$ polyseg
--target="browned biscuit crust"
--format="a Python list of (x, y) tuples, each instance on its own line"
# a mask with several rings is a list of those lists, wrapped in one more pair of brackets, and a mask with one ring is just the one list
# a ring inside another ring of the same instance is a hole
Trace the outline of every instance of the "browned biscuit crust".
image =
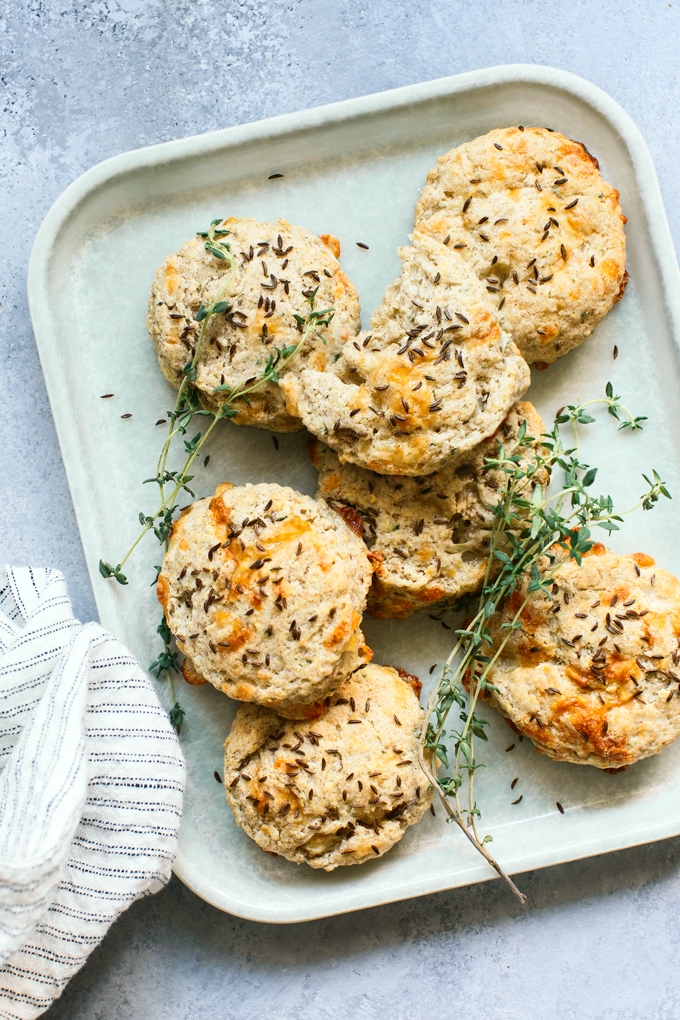
[(453, 601), (478, 589), (486, 571), (490, 530), (494, 521), (493, 510), (506, 477), (502, 472), (485, 469), (485, 459), (495, 456), (500, 442), (508, 455), (517, 452), (517, 432), (524, 421), (535, 443), (523, 449), (526, 457), (534, 452), (543, 431), (543, 423), (531, 403), (518, 402), (493, 436), (481, 443), (454, 466), (449, 464), (428, 476), (415, 477), (382, 476), (351, 464), (341, 464), (336, 454), (318, 440), (310, 443), (310, 455), (319, 473), (317, 496), (324, 499), (361, 535), (375, 558), (375, 570), (368, 600), (368, 612), (379, 618), (406, 618), (419, 609)]
[[(196, 387), (204, 407), (217, 411), (225, 397), (214, 390), (220, 386), (241, 387), (261, 374), (273, 349), (296, 344), (300, 339), (295, 314), (306, 318), (310, 311), (308, 296), (316, 289), (315, 309), (334, 309), (332, 323), (310, 334), (281, 375), (312, 368), (323, 373), (339, 355), (346, 341), (357, 334), (361, 325), (357, 292), (338, 264), (339, 242), (329, 235), (315, 236), (309, 231), (280, 219), (274, 223), (231, 217), (222, 224), (230, 233), (222, 238), (236, 257), (236, 270), (228, 286), (229, 266), (205, 249), (205, 239), (199, 236), (187, 242), (159, 267), (150, 295), (147, 322), (163, 374), (178, 389), (185, 364), (192, 358), (202, 325), (194, 318), (201, 304), (207, 305), (219, 298), (229, 302), (229, 309), (210, 318), (197, 363)], [(235, 422), (286, 432), (301, 429), (301, 422), (287, 413), (279, 386), (270, 381), (249, 394), (249, 403), (238, 401)]]
[(627, 280), (624, 223), (618, 192), (601, 178), (598, 162), (583, 145), (547, 128), (499, 128), (457, 147), (439, 158), (416, 205), (415, 222), (417, 230), (429, 232), (458, 250), (478, 274), (497, 309), (502, 328), (509, 333), (528, 361), (550, 363), (584, 341), (621, 296)]
[(175, 523), (157, 586), (158, 597), (179, 648), (188, 658), (184, 672), (188, 682), (199, 683), (204, 679), (237, 700), (252, 701), (301, 715), (298, 706), (318, 701), (338, 686), (357, 667), (371, 658), (360, 627), (372, 570), (365, 546), (325, 504), (273, 483), (238, 487), (220, 485), (213, 497), (197, 501)]
[(426, 234), (414, 234), (412, 246), (398, 249), (403, 264), (401, 276), (390, 285), (371, 319), (371, 329), (346, 345), (333, 373), (304, 370), (297, 376), (281, 380), (290, 414), (299, 415), (310, 431), (337, 452), (339, 459), (384, 474), (418, 476), (432, 473), (448, 461), (457, 460), (495, 431), (531, 381), (528, 366), (509, 337), (500, 330), (497, 318), (477, 277), (459, 256)]
[(413, 677), (398, 669), (371, 664), (354, 673), (330, 699), (326, 714), (312, 721), (286, 722), (270, 710), (254, 705), (240, 706), (225, 745), (224, 780), (228, 801), (238, 825), (265, 850), (328, 872), (340, 866), (360, 864), (383, 855), (401, 838), (408, 827), (418, 821), (431, 802), (432, 792), (418, 762), (418, 739), (424, 716), (413, 688)]
[(514, 592), (494, 626), (496, 645), (506, 632), (498, 628), (519, 614), (521, 629), (512, 632), (490, 679), (496, 689), (489, 693), (489, 700), (544, 753), (555, 759), (615, 770), (659, 752), (680, 734), (680, 582), (645, 554), (617, 555), (598, 543), (580, 566), (568, 559), (557, 572), (550, 597), (540, 592), (530, 596), (525, 606), (526, 590)]

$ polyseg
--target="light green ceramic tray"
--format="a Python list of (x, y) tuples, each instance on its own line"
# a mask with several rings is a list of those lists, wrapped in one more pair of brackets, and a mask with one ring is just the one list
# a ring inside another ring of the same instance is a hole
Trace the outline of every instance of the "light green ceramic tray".
[[(599, 157), (605, 177), (619, 189), (628, 224), (630, 284), (623, 299), (585, 345), (535, 377), (529, 395), (548, 422), (559, 405), (601, 394), (608, 378), (636, 412), (650, 415), (643, 435), (618, 434), (606, 419), (586, 432), (585, 449), (602, 467), (598, 480), (625, 505), (643, 490), (640, 472), (656, 466), (680, 500), (677, 414), (680, 280), (654, 168), (641, 135), (623, 110), (601, 91), (573, 75), (543, 67), (518, 65), (488, 69), (122, 154), (89, 170), (66, 190), (48, 214), (35, 241), (28, 278), (31, 315), (101, 621), (147, 665), (157, 654), (158, 607), (150, 583), (160, 550), (150, 539), (129, 565), (130, 586), (122, 588), (99, 577), (98, 558), (116, 562), (138, 530), (137, 511), (152, 509), (152, 492), (140, 482), (152, 474), (161, 437), (154, 424), (173, 403), (173, 394), (161, 375), (144, 325), (147, 296), (157, 265), (215, 216), (281, 217), (342, 239), (342, 264), (359, 289), (365, 325), (386, 286), (400, 271), (395, 247), (406, 240), (425, 173), (443, 151), (494, 127), (520, 123), (550, 126), (584, 142)], [(339, 913), (495, 877), (459, 832), (428, 814), (387, 857), (376, 862), (325, 874), (264, 855), (234, 824), (213, 773), (222, 768), (222, 745), (233, 714), (233, 703), (210, 687), (191, 688), (180, 681), (180, 697), (188, 715), (181, 735), (189, 769), (176, 873), (196, 893), (226, 911), (253, 919), (286, 922)], [(493, 852), (512, 873), (680, 834), (680, 744), (618, 776), (551, 761), (537, 754), (527, 741), (506, 754), (510, 730), (490, 709), (490, 738), (477, 788), (485, 830), (494, 833)], [(313, 494), (316, 478), (306, 455), (306, 434), (284, 436), (276, 453), (270, 433), (225, 424), (195, 482), (202, 496), (218, 483), (273, 480)], [(446, 657), (451, 633), (420, 613), (405, 622), (366, 621), (365, 631), (379, 662), (396, 663), (427, 679), (430, 665)], [(638, 514), (610, 544), (623, 551), (645, 550), (677, 574), (680, 570), (676, 504), (666, 502), (651, 514)]]

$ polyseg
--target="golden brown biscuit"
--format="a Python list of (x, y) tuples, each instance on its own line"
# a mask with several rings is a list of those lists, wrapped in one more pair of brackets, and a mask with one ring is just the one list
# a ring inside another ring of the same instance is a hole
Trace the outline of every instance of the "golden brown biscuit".
[[(206, 250), (204, 238), (198, 236), (188, 242), (160, 266), (150, 295), (147, 323), (165, 378), (178, 389), (184, 367), (194, 354), (201, 326), (195, 317), (199, 307), (220, 298), (230, 302), (228, 311), (211, 317), (198, 358), (196, 384), (203, 406), (217, 411), (225, 396), (213, 392), (220, 384), (238, 387), (261, 374), (272, 349), (295, 344), (301, 339), (294, 315), (309, 316), (308, 294), (317, 287), (316, 310), (334, 309), (332, 323), (308, 335), (303, 345), (281, 374), (296, 374), (306, 367), (323, 372), (340, 353), (345, 342), (356, 335), (361, 327), (357, 292), (338, 264), (339, 242), (328, 234), (319, 238), (307, 230), (280, 219), (274, 223), (231, 217), (223, 222), (229, 234), (222, 238), (236, 257), (236, 269), (230, 284), (225, 287), (230, 266)], [(238, 400), (234, 422), (287, 432), (302, 428), (300, 421), (287, 414), (279, 387), (271, 381), (249, 394), (250, 405)]]
[(627, 280), (624, 223), (618, 192), (602, 179), (597, 161), (582, 144), (546, 129), (511, 127), (492, 131), (455, 148), (439, 158), (416, 205), (415, 226), (456, 248), (478, 274), (498, 311), (501, 327), (508, 332), (529, 362), (552, 362), (585, 340), (622, 294)]
[[(485, 459), (496, 456), (500, 441), (508, 455), (516, 452), (518, 429), (526, 421), (528, 433), (539, 442), (544, 426), (530, 402), (518, 402), (494, 435), (470, 451), (455, 467), (449, 464), (430, 475), (416, 478), (378, 475), (352, 464), (341, 464), (336, 454), (318, 440), (310, 443), (310, 454), (319, 474), (317, 497), (325, 499), (365, 541), (375, 558), (375, 570), (368, 600), (368, 611), (378, 618), (406, 618), (418, 609), (457, 599), (481, 586), (487, 566), (489, 540), (499, 489), (505, 485), (506, 477), (501, 471), (484, 470)], [(535, 451), (536, 443), (525, 449), (527, 457)]]
[(502, 632), (498, 627), (520, 613), (521, 630), (513, 631), (490, 677), (494, 687), (488, 699), (523, 733), (530, 737), (538, 749), (552, 758), (606, 769), (622, 767), (659, 752), (680, 734), (680, 582), (645, 554), (617, 555), (598, 543), (579, 567), (573, 559), (565, 562), (556, 574), (550, 597), (542, 593), (533, 594), (521, 610), (527, 592), (518, 590), (509, 599), (494, 627), (497, 648)]
[(387, 288), (382, 302), (371, 318), (371, 330), (347, 344), (333, 374), (307, 370), (281, 380), (290, 414), (301, 417), (307, 428), (336, 452), (342, 463), (353, 463), (384, 475), (428, 475), (450, 460), (456, 460), (496, 430), (531, 380), (528, 367), (511, 340), (500, 330), (496, 316), (479, 281), (461, 258), (429, 236), (414, 234), (412, 247), (398, 249), (403, 263), (401, 276)]
[(372, 572), (365, 546), (325, 504), (273, 483), (238, 487), (220, 485), (213, 497), (196, 501), (175, 523), (157, 586), (158, 597), (178, 647), (190, 659), (184, 673), (193, 684), (204, 679), (237, 700), (252, 701), (295, 713), (298, 705), (316, 701), (335, 689), (356, 667), (372, 658), (359, 628)]
[(422, 815), (432, 800), (432, 791), (418, 763), (418, 739), (424, 716), (408, 675), (391, 667), (369, 665), (354, 673), (335, 693), (325, 714), (311, 722), (284, 721), (273, 711), (254, 705), (240, 706), (225, 744), (224, 777), (227, 799), (238, 825), (264, 849), (293, 861), (329, 871), (343, 865), (360, 864), (385, 854)]

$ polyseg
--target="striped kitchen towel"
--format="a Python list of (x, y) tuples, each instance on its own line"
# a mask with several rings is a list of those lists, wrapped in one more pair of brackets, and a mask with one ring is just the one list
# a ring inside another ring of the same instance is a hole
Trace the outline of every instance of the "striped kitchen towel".
[(0, 1018), (31, 1020), (45, 1011), (105, 934), (112, 922), (138, 897), (158, 891), (168, 882), (176, 849), (184, 784), (184, 764), (178, 741), (148, 677), (131, 654), (98, 624), (81, 625), (73, 616), (63, 575), (53, 569), (7, 568), (0, 572)]

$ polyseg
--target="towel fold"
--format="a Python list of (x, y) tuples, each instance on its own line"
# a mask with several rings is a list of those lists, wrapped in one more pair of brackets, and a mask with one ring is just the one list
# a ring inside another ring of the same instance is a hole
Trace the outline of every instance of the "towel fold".
[(168, 882), (176, 849), (184, 785), (184, 763), (177, 739), (149, 679), (133, 656), (97, 623), (81, 625), (73, 616), (63, 575), (53, 570), (9, 567), (0, 572), (0, 1019), (33, 1020), (48, 1008), (118, 916), (138, 897), (156, 892)]

